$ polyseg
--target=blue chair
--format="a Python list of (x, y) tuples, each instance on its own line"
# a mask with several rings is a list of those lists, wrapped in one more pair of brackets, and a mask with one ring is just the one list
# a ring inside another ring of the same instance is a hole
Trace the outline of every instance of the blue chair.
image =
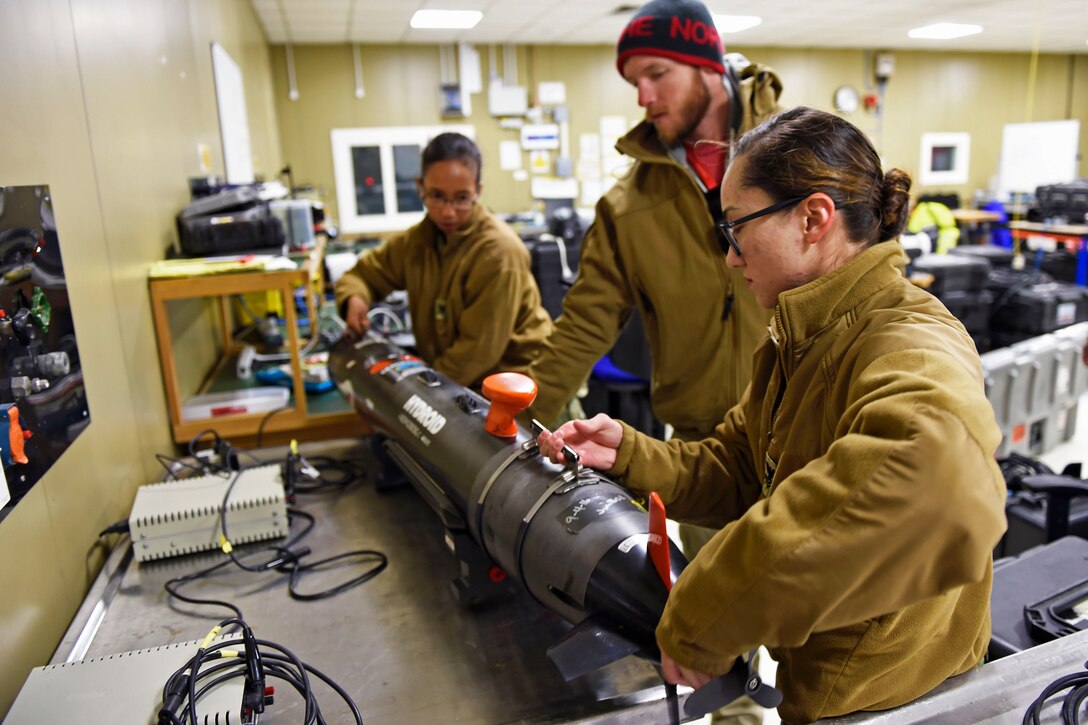
[(641, 318), (636, 311), (621, 333), (612, 350), (594, 365), (590, 375), (589, 386), (590, 394), (583, 402), (586, 414), (590, 416), (597, 412), (604, 412), (614, 418), (624, 420), (638, 430), (656, 437), (663, 437), (665, 427), (654, 416), (650, 399), (650, 378), (652, 365)]
[(990, 224), (991, 234), (991, 243), (995, 246), (1011, 249), (1013, 245), (1011, 233), (1008, 227), (1008, 216), (1003, 203), (995, 200), (986, 204), (982, 210), (994, 212), (1000, 215), (999, 221)]

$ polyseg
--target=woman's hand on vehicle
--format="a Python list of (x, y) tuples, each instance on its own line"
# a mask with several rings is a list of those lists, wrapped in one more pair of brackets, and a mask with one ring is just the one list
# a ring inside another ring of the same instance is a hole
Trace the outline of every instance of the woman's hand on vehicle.
[(576, 420), (565, 423), (554, 432), (544, 431), (537, 438), (541, 453), (554, 462), (561, 463), (565, 462), (566, 458), (562, 451), (564, 446), (569, 446), (581, 456), (581, 463), (588, 467), (606, 471), (614, 465), (618, 449), (622, 441), (623, 430), (619, 423), (602, 412), (589, 420)]
[(368, 305), (364, 299), (357, 295), (352, 295), (346, 300), (345, 321), (349, 329), (356, 334), (361, 334), (367, 330), (369, 326), (369, 322), (368, 315), (369, 309)]

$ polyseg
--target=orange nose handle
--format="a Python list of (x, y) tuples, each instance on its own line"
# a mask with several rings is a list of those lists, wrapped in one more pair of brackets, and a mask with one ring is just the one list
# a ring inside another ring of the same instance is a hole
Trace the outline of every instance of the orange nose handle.
[(517, 426), (514, 417), (534, 401), (537, 393), (537, 384), (525, 374), (508, 372), (493, 374), (484, 379), (482, 386), (483, 395), (491, 401), (491, 406), (485, 421), (485, 430), (493, 435), (500, 437), (514, 437), (517, 433)]

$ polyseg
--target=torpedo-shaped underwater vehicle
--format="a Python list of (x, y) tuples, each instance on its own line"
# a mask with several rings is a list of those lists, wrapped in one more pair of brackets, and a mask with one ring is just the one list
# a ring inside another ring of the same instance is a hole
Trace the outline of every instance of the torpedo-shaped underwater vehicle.
[[(514, 418), (534, 400), (537, 386), (527, 376), (505, 372), (485, 378), (482, 396), (458, 384), (371, 330), (359, 339), (344, 338), (332, 348), (329, 359), (330, 376), (359, 413), (383, 436), (382, 446), (421, 495), (436, 511), (450, 534), (469, 539), (500, 569), (518, 580), (535, 600), (576, 625), (547, 654), (567, 681), (632, 654), (660, 663), (655, 634), (671, 585), (688, 561), (665, 533), (663, 507), (653, 528), (647, 513), (626, 490), (599, 472), (580, 466), (574, 450), (566, 449), (567, 465), (554, 464), (539, 453), (533, 433)], [(698, 717), (746, 693), (768, 708), (776, 706), (781, 697), (739, 658), (733, 670), (688, 696), (685, 713)]]

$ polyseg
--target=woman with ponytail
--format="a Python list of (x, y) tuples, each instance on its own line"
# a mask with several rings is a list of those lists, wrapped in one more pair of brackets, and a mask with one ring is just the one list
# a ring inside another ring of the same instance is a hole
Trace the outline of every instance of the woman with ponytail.
[(969, 334), (938, 300), (902, 277), (903, 253), (897, 239), (907, 218), (910, 178), (900, 170), (882, 171), (877, 152), (858, 129), (835, 115), (799, 107), (773, 117), (741, 139), (721, 187), (723, 217), (718, 228), (730, 249), (728, 257), (763, 306), (774, 311), (768, 337), (755, 352), (753, 381), (710, 438), (698, 442), (657, 441), (605, 416), (570, 423), (540, 437), (542, 451), (559, 461), (564, 443), (580, 452), (582, 463), (604, 470), (637, 492), (658, 491), (673, 518), (721, 529), (676, 580), (657, 632), (666, 678), (695, 688), (728, 670), (736, 656), (765, 644), (779, 663), (780, 716), (789, 723), (899, 706), (983, 662), (990, 635), (991, 551), (1005, 529), (1003, 476), (992, 458), (1001, 437), (984, 390), (981, 362)]

